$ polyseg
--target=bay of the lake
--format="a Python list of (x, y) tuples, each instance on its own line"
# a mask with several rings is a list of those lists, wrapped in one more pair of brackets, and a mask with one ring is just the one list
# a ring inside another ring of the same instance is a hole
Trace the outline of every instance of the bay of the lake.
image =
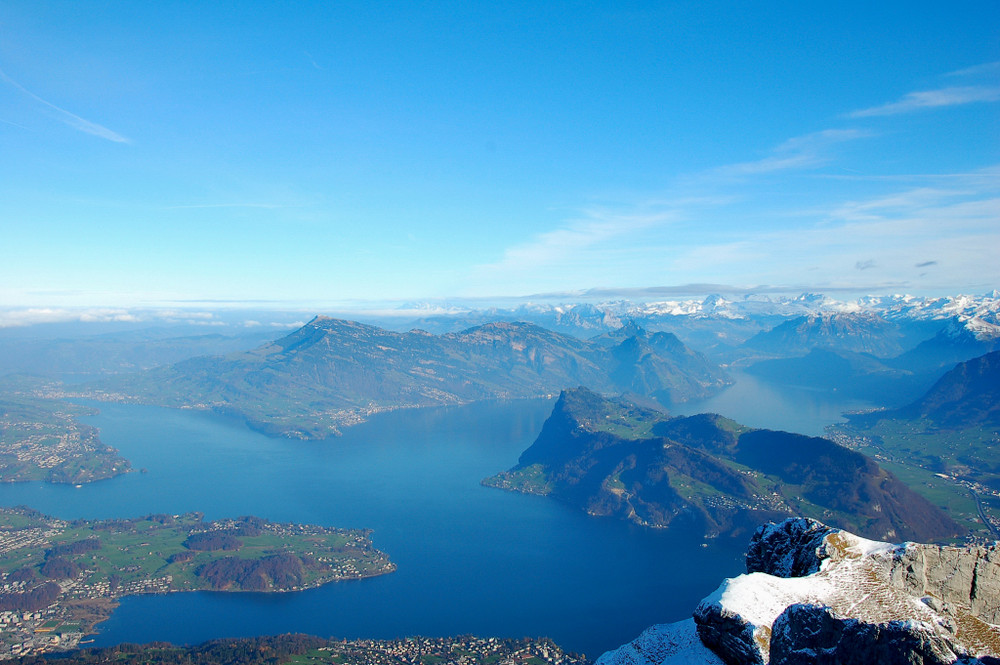
[[(692, 532), (646, 530), (618, 520), (592, 517), (552, 499), (509, 493), (480, 486), (480, 479), (512, 466), (535, 438), (553, 405), (548, 399), (474, 404), (462, 407), (404, 410), (380, 415), (327, 441), (302, 442), (266, 437), (235, 421), (199, 412), (117, 404), (97, 404), (100, 414), (84, 420), (99, 428), (102, 441), (119, 449), (138, 471), (81, 487), (32, 483), (0, 485), (0, 505), (23, 504), (61, 518), (107, 518), (201, 511), (209, 519), (255, 514), (276, 521), (374, 529), (373, 540), (399, 566), (395, 573), (362, 581), (337, 583), (308, 591), (282, 594), (197, 592), (124, 598), (110, 620), (100, 625), (94, 646), (155, 641), (191, 644), (214, 638), (300, 632), (336, 638), (386, 638), (421, 635), (549, 636), (567, 649), (595, 656), (632, 639), (651, 624), (687, 619), (698, 601), (727, 577), (741, 573), (747, 538), (707, 540)], [(816, 434), (839, 406), (827, 403), (801, 431)]]

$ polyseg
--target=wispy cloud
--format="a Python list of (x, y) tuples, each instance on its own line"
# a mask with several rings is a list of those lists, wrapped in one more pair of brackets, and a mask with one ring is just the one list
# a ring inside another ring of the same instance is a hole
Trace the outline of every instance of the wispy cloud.
[(25, 308), (17, 309), (0, 310), (0, 328), (28, 326), (43, 323), (88, 322), (137, 322), (143, 320), (142, 316), (126, 309), (108, 308), (88, 308), (82, 309), (60, 308)]
[[(800, 294), (817, 289), (815, 284), (802, 282), (792, 284), (743, 286), (715, 283), (697, 283), (662, 286), (623, 288), (604, 287), (575, 291), (560, 291), (534, 294), (520, 297), (514, 300), (530, 302), (545, 300), (565, 301), (570, 300), (596, 300), (619, 299), (650, 300), (665, 298), (702, 298), (709, 295), (740, 296), (771, 294)], [(826, 286), (822, 289), (825, 293), (842, 292), (877, 292), (896, 285), (884, 283), (866, 283), (862, 285), (840, 286)]]
[(872, 132), (856, 129), (829, 129), (789, 139), (776, 147), (770, 155), (760, 160), (726, 165), (713, 170), (712, 174), (727, 175), (753, 175), (813, 167), (830, 161), (829, 148), (834, 145), (871, 136)]
[(34, 100), (42, 104), (53, 112), (54, 117), (65, 124), (75, 129), (113, 142), (124, 143), (131, 143), (129, 139), (103, 126), (80, 117), (42, 98), (25, 88), (7, 75), (4, 71), (0, 69), (0, 78)]
[(151, 322), (215, 327), (228, 325), (211, 312), (181, 309), (117, 308), (98, 307), (88, 308), (60, 307), (31, 307), (27, 308), (0, 308), (0, 328), (21, 327), (40, 324), (65, 323), (142, 323)]
[(29, 130), (29, 128), (23, 125), (4, 119), (0, 118), (0, 122), (17, 127), (21, 129)]
[(946, 75), (956, 77), (965, 77), (986, 75), (993, 74), (1000, 72), (1000, 61), (994, 61), (950, 72)]
[(895, 115), (913, 112), (925, 109), (954, 106), (978, 102), (992, 102), (1000, 100), (1000, 87), (992, 86), (956, 86), (933, 90), (912, 92), (897, 101), (852, 112), (848, 116), (854, 118)]
[[(936, 275), (942, 286), (994, 284), (1000, 277), (993, 250), (1000, 245), (1000, 230), (995, 222), (1000, 216), (1000, 183), (974, 174), (957, 180), (951, 175), (943, 175), (937, 187), (914, 187), (859, 200), (841, 202), (818, 214), (813, 221), (783, 230), (743, 238), (743, 257), (729, 256), (728, 261), (757, 281), (766, 283), (794, 268), (804, 270), (816, 265), (820, 273), (844, 282), (852, 282), (845, 269), (851, 266), (865, 275), (865, 281), (915, 279), (928, 275), (922, 269), (937, 265), (948, 265), (948, 270)], [(770, 268), (759, 256), (783, 257), (782, 265)], [(914, 257), (935, 256), (934, 260), (915, 262)], [(703, 262), (710, 251), (698, 257)]]
[[(587, 211), (579, 218), (567, 221), (560, 227), (537, 235), (522, 243), (507, 248), (498, 262), (476, 267), (469, 281), (493, 284), (522, 284), (531, 281), (525, 278), (547, 275), (551, 283), (563, 277), (586, 275), (591, 279), (600, 279), (598, 271), (605, 275), (617, 273), (617, 278), (623, 279), (626, 273), (639, 274), (641, 264), (661, 273), (669, 263), (679, 271), (687, 265), (724, 262), (730, 256), (734, 261), (744, 259), (745, 245), (739, 242), (712, 246), (710, 255), (700, 258), (696, 249), (680, 247), (690, 241), (691, 221), (703, 216), (705, 211), (731, 205), (738, 197), (730, 187), (734, 180), (752, 179), (774, 173), (811, 168), (828, 162), (836, 145), (872, 136), (870, 131), (858, 129), (828, 129), (788, 139), (771, 150), (771, 154), (760, 160), (727, 165), (684, 178), (674, 189), (683, 195), (657, 197), (637, 206), (638, 212), (608, 209)], [(675, 234), (663, 234), (662, 229), (671, 226), (685, 227), (686, 241)], [(659, 246), (667, 236), (672, 241), (666, 246)]]
[[(788, 285), (790, 275), (809, 275), (814, 290), (857, 289), (867, 285), (902, 285), (925, 278), (925, 269), (940, 262), (949, 269), (931, 271), (942, 286), (980, 284), (1000, 280), (1000, 269), (982, 269), (996, 263), (990, 252), (1000, 243), (1000, 194), (1000, 172), (996, 165), (971, 171), (936, 174), (856, 174), (842, 177), (866, 181), (864, 188), (822, 188), (816, 203), (801, 209), (781, 208), (783, 189), (775, 200), (773, 183), (832, 162), (847, 143), (879, 135), (863, 128), (830, 128), (785, 140), (756, 161), (739, 162), (680, 177), (660, 198), (648, 199), (640, 214), (622, 214), (613, 209), (591, 212), (508, 248), (497, 262), (478, 266), (468, 275), (470, 287), (503, 284), (509, 289), (544, 284), (551, 293), (586, 285), (604, 284), (601, 294), (627, 294), (629, 284), (703, 282), (707, 284), (766, 285)], [(842, 192), (866, 192), (864, 198), (848, 198)], [(935, 257), (934, 261), (916, 265), (923, 257)], [(809, 184), (796, 191), (813, 192)], [(573, 290), (576, 295), (599, 293)]]
[(541, 234), (525, 243), (508, 248), (499, 263), (480, 267), (486, 273), (497, 274), (536, 269), (543, 266), (549, 266), (595, 246), (607, 243), (618, 237), (630, 234), (651, 227), (667, 223), (675, 217), (671, 211), (627, 214), (622, 214), (605, 211), (592, 210), (585, 213), (585, 217), (567, 223), (564, 227)]
[(318, 64), (314, 57), (307, 51), (303, 51), (303, 52), (311, 64), (314, 69), (322, 71), (325, 69), (322, 66)]

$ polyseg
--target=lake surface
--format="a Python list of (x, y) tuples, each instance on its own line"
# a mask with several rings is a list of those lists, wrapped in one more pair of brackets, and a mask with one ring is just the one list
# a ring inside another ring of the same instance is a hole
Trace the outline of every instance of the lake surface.
[[(649, 625), (687, 618), (698, 601), (725, 578), (742, 572), (746, 540), (704, 540), (699, 534), (645, 530), (613, 519), (593, 518), (553, 500), (481, 487), (480, 479), (512, 466), (537, 435), (553, 404), (547, 400), (490, 403), (451, 408), (410, 410), (384, 414), (325, 442), (302, 442), (268, 438), (234, 421), (196, 412), (101, 403), (101, 414), (85, 420), (100, 429), (102, 440), (120, 450), (139, 472), (77, 488), (39, 483), (0, 485), (0, 505), (24, 504), (62, 518), (106, 518), (201, 511), (210, 519), (251, 514), (277, 520), (374, 529), (374, 544), (389, 554), (399, 571), (382, 577), (285, 594), (199, 592), (125, 598), (110, 620), (100, 625), (95, 646), (158, 640), (192, 644), (212, 638), (298, 632), (342, 638), (472, 634), (514, 637), (550, 636), (567, 649), (595, 656), (634, 638)], [(729, 399), (740, 408), (755, 395), (765, 395), (771, 414), (796, 414), (799, 431), (814, 434), (839, 416), (835, 402), (818, 409), (786, 403), (792, 396), (777, 397), (752, 388)], [(723, 396), (698, 405), (740, 419), (740, 413), (728, 412)], [(747, 417), (746, 424), (764, 426)]]
[(777, 385), (745, 373), (730, 371), (734, 384), (721, 393), (705, 400), (694, 401), (672, 406), (669, 411), (676, 415), (689, 415), (708, 412), (724, 415), (746, 426), (789, 431), (814, 436), (823, 436), (825, 426), (845, 421), (841, 413), (872, 407), (871, 403), (860, 400), (842, 398), (831, 392), (791, 386)]

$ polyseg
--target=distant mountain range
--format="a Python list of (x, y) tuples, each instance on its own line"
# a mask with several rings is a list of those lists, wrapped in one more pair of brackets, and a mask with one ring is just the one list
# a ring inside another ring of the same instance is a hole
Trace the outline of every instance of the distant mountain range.
[[(507, 320), (529, 321), (548, 328), (586, 337), (619, 327), (631, 320), (649, 330), (699, 328), (691, 322), (711, 320), (716, 323), (729, 320), (735, 330), (754, 331), (748, 336), (728, 343), (736, 345), (756, 333), (792, 318), (825, 314), (872, 313), (892, 322), (945, 322), (954, 319), (964, 324), (970, 322), (984, 335), (1000, 336), (1000, 290), (982, 295), (963, 295), (932, 298), (904, 295), (868, 296), (852, 301), (841, 301), (822, 294), (806, 293), (793, 297), (764, 294), (750, 294), (728, 297), (716, 294), (699, 299), (672, 299), (649, 302), (637, 302), (624, 299), (604, 302), (531, 303), (509, 308), (428, 307), (428, 314), (407, 319), (409, 325), (416, 325), (431, 330), (450, 331), (490, 321)], [(405, 307), (410, 311), (421, 309), (421, 304), (410, 304)]]
[(926, 419), (940, 429), (955, 429), (981, 426), (994, 427), (1000, 426), (1000, 351), (995, 351), (958, 364), (938, 381), (929, 391), (909, 405), (892, 411), (873, 413), (870, 417), (881, 419)]
[(785, 357), (796, 355), (803, 355), (816, 348), (823, 348), (856, 353), (864, 353), (883, 358), (897, 355), (925, 339), (927, 335), (914, 332), (873, 312), (850, 312), (814, 314), (797, 317), (786, 321), (769, 330), (759, 333), (740, 346), (745, 352), (770, 354)]
[(668, 333), (649, 334), (637, 327), (588, 342), (527, 323), (496, 322), (445, 335), (435, 335), (419, 330), (401, 333), (351, 321), (317, 317), (292, 334), (248, 352), (195, 358), (136, 374), (112, 378), (85, 392), (90, 397), (182, 407), (205, 408), (242, 417), (251, 426), (267, 433), (300, 438), (324, 438), (379, 411), (399, 408), (455, 404), (488, 399), (534, 397), (557, 393), (565, 387), (583, 384), (612, 393), (630, 392), (668, 404), (708, 396), (729, 383), (725, 373)]
[(669, 332), (714, 362), (735, 369), (742, 369), (772, 383), (819, 391), (835, 391), (842, 397), (868, 401), (878, 406), (897, 407), (919, 396), (955, 364), (1000, 348), (1000, 292), (994, 291), (984, 295), (929, 298), (906, 296), (869, 296), (845, 302), (821, 294), (804, 294), (794, 297), (754, 294), (737, 297), (714, 295), (699, 299), (638, 303), (623, 300), (603, 303), (529, 304), (510, 309), (451, 310), (419, 319), (419, 325), (442, 330), (460, 323), (515, 318), (590, 339), (637, 327), (648, 331)]
[(711, 534), (740, 534), (767, 520), (793, 515), (815, 516), (873, 537), (940, 540), (958, 535), (963, 529), (871, 459), (826, 439), (776, 431), (751, 429), (715, 414), (675, 418), (622, 400), (604, 398), (584, 388), (564, 391), (535, 442), (524, 452), (515, 468), (483, 481), (486, 485), (523, 492), (551, 495), (596, 515), (615, 516), (649, 527), (692, 526)]
[(736, 364), (746, 366), (749, 373), (782, 384), (822, 390), (837, 390), (844, 396), (867, 400), (881, 405), (895, 407), (914, 399), (957, 363), (1000, 348), (1000, 338), (974, 332), (976, 321), (960, 322), (956, 319), (948, 320), (932, 337), (926, 337), (925, 322), (900, 323), (869, 312), (812, 315), (787, 321), (768, 331), (759, 333), (729, 354)]
[(969, 490), (977, 492), (981, 501), (1000, 509), (1000, 350), (958, 364), (937, 381), (928, 391), (908, 404), (898, 408), (848, 415), (848, 423), (835, 427), (837, 431), (863, 443), (863, 447), (876, 451), (887, 458), (936, 473), (960, 482), (954, 490), (963, 495)]
[[(925, 298), (904, 295), (863, 297), (853, 301), (840, 301), (821, 294), (804, 294), (794, 297), (755, 294), (733, 297), (714, 295), (701, 299), (648, 302), (614, 301), (602, 303), (527, 304), (512, 308), (467, 309), (453, 308), (406, 320), (406, 324), (438, 332), (448, 332), (472, 325), (501, 320), (526, 321), (586, 339), (635, 324), (648, 331), (670, 332), (717, 364), (746, 367), (775, 360), (796, 360), (774, 368), (765, 365), (754, 372), (768, 379), (814, 389), (834, 388), (849, 396), (897, 405), (926, 389), (955, 363), (1000, 348), (1000, 292), (994, 291), (984, 295)], [(840, 355), (806, 358), (814, 349)], [(872, 364), (853, 355), (862, 353), (878, 360)], [(825, 375), (838, 375), (844, 379), (834, 384)], [(826, 359), (841, 367), (827, 365)]]

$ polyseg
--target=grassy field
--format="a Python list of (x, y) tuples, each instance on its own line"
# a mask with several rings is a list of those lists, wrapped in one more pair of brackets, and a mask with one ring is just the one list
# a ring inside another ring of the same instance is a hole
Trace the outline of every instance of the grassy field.
[(531, 494), (546, 495), (552, 491), (552, 483), (548, 478), (544, 466), (540, 464), (533, 464), (526, 467), (502, 472), (494, 476), (487, 478), (481, 482), (485, 486)]
[(863, 429), (853, 429), (848, 425), (834, 427), (833, 432), (847, 435), (856, 449), (877, 459), (880, 465), (889, 470), (915, 491), (948, 513), (951, 517), (974, 533), (983, 532), (983, 526), (971, 490), (975, 490), (983, 502), (985, 508), (995, 515), (1000, 509), (1000, 435), (995, 427), (978, 426), (961, 429), (941, 429), (929, 420), (892, 420), (886, 419)]
[[(7, 575), (22, 568), (32, 571), (37, 579), (61, 579), (47, 573), (46, 563), (58, 558), (71, 563), (69, 578), (108, 598), (138, 592), (151, 580), (159, 580), (158, 591), (220, 588), (277, 591), (309, 587), (336, 580), (366, 577), (390, 572), (395, 569), (386, 555), (373, 547), (366, 531), (274, 523), (253, 518), (204, 522), (198, 514), (152, 516), (131, 520), (87, 521), (66, 522), (21, 509), (0, 509), (0, 571)], [(202, 575), (207, 565), (225, 560), (236, 572), (222, 582), (208, 580)], [(211, 534), (227, 547), (193, 548), (191, 534)], [(283, 577), (281, 567), (294, 567), (295, 579)], [(254, 569), (253, 564), (270, 560), (271, 567)], [(251, 584), (239, 576), (255, 576)]]

